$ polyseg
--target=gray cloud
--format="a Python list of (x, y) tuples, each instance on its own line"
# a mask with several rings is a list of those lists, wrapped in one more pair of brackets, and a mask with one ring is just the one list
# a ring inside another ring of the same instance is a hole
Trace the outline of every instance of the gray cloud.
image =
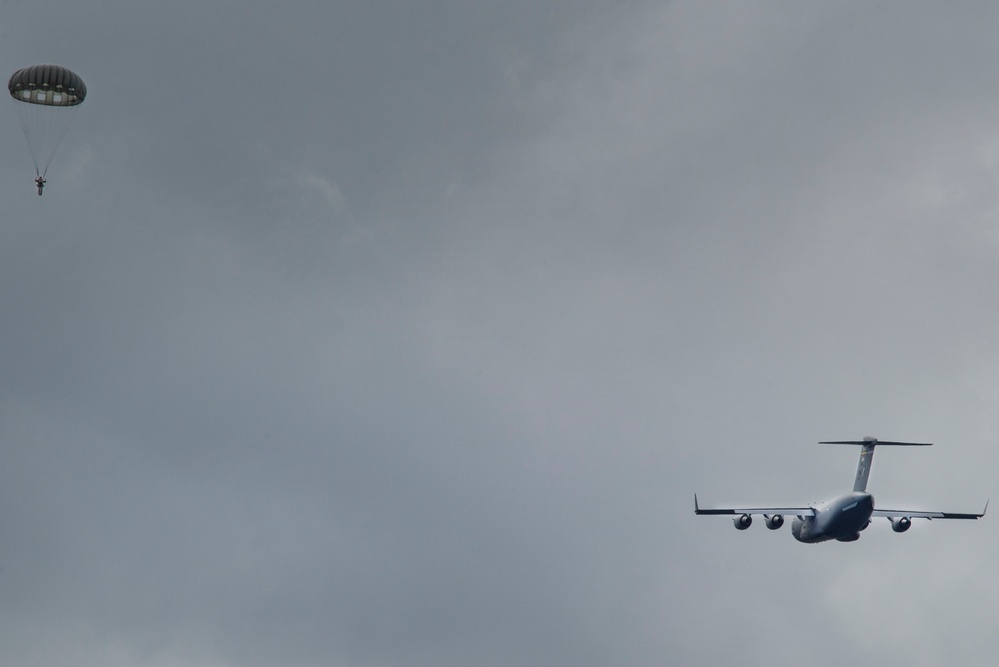
[(7, 3), (0, 50), (11, 70), (32, 62), (60, 61), (82, 73), (91, 91), (55, 161), (44, 198), (34, 195), (27, 151), (9, 101), (0, 176), (7, 199), (0, 264), (0, 657), (17, 665), (785, 664), (875, 661), (884, 664), (987, 664), (994, 536), (989, 519), (973, 525), (920, 524), (903, 537), (876, 523), (857, 544), (807, 547), (765, 529), (743, 532), (691, 514), (692, 492), (711, 502), (801, 502), (841, 491), (853, 472), (852, 452), (810, 445), (820, 439), (873, 435), (936, 441), (930, 451), (879, 453), (871, 483), (878, 498), (970, 512), (990, 494), (995, 418), (996, 157), (993, 10), (985, 5), (963, 8), (672, 4), (384, 3), (132, 7), (112, 2), (90, 8), (62, 3), (42, 39), (30, 30), (37, 5)]

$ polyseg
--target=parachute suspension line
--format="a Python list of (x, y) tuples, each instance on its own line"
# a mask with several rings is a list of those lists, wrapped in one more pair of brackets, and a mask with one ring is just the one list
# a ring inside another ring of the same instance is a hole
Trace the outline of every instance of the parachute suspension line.
[(52, 147), (51, 152), (48, 158), (45, 162), (42, 171), (40, 175), (44, 178), (47, 172), (47, 170), (59, 147), (63, 141), (67, 133), (75, 115), (76, 107), (74, 106), (67, 109), (68, 113), (64, 113), (66, 120), (61, 123), (61, 127), (58, 132), (58, 135)]
[(19, 118), (21, 127), (35, 166), (36, 176), (41, 176), (38, 163), (37, 152), (32, 144), (31, 137), (29, 133), (29, 129), (31, 113), (29, 105), (19, 104), (15, 104)]
[(29, 104), (15, 104), (32, 157), (37, 175), (44, 177), (57, 151), (67, 134), (75, 113), (75, 107), (57, 107)]

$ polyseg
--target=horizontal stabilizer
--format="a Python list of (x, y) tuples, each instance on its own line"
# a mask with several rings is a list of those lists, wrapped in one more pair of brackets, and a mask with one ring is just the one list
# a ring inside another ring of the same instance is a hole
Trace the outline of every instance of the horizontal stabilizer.
[(858, 492), (866, 492), (875, 447), (879, 445), (898, 446), (929, 446), (933, 443), (915, 443), (892, 441), (880, 441), (876, 438), (868, 436), (860, 440), (822, 441), (818, 444), (835, 444), (858, 445), (862, 446), (853, 491)]
[(866, 438), (862, 440), (825, 441), (818, 442), (821, 444), (836, 444), (859, 445), (875, 445), (880, 446), (884, 445), (891, 446), (931, 446), (933, 443), (916, 443), (910, 442), (884, 441), (873, 438)]

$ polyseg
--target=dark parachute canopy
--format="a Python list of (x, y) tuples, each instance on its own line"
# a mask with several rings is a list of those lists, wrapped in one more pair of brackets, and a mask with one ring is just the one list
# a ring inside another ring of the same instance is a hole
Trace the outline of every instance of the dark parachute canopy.
[(8, 83), (8, 89), (12, 98), (17, 101), (16, 107), (35, 163), (36, 174), (44, 177), (50, 163), (69, 126), (75, 107), (83, 102), (87, 94), (86, 85), (80, 76), (67, 68), (53, 64), (39, 64), (20, 69), (11, 76)]
[(32, 104), (38, 104), (52, 106), (74, 106), (81, 103), (85, 99), (87, 91), (85, 83), (76, 73), (62, 66), (51, 64), (41, 64), (20, 69), (11, 76), (8, 83), (8, 89), (14, 99)]

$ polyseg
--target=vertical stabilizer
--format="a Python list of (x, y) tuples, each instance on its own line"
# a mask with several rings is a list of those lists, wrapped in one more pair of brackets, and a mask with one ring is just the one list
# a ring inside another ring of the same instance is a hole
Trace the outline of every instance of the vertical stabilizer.
[(875, 442), (865, 442), (862, 447), (858, 464), (853, 491), (856, 492), (866, 492), (872, 463), (875, 446)]
[(858, 492), (866, 492), (873, 458), (874, 450), (876, 445), (902, 446), (929, 446), (933, 443), (913, 443), (889, 441), (880, 441), (872, 437), (866, 437), (862, 440), (844, 441), (823, 441), (818, 444), (846, 444), (862, 446), (853, 491)]

